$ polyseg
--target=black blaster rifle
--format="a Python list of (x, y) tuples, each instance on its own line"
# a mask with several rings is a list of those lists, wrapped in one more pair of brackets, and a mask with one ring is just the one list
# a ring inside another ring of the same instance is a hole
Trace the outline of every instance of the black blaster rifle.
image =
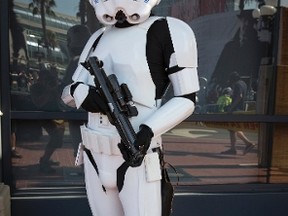
[(136, 138), (136, 134), (128, 118), (128, 117), (137, 116), (138, 112), (136, 107), (132, 105), (132, 95), (128, 88), (126, 84), (119, 85), (116, 75), (114, 74), (107, 76), (103, 68), (103, 62), (96, 57), (90, 57), (86, 62), (81, 64), (94, 76), (95, 85), (101, 96), (108, 104), (109, 110), (106, 114), (108, 116), (110, 123), (115, 126), (120, 136), (123, 143), (129, 152), (128, 153), (131, 157), (131, 161), (129, 161), (130, 166), (133, 166), (133, 164), (138, 164), (138, 162), (143, 160), (144, 156), (134, 145)]

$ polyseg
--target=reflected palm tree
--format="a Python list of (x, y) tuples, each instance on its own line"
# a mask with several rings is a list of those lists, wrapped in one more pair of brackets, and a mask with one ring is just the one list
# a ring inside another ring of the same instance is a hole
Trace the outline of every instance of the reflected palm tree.
[(42, 29), (43, 33), (43, 41), (44, 47), (46, 47), (49, 54), (49, 47), (50, 43), (48, 39), (46, 24), (46, 15), (55, 17), (56, 16), (54, 10), (53, 12), (52, 8), (57, 6), (54, 0), (31, 0), (33, 1), (29, 4), (29, 8), (32, 9), (33, 16), (34, 15), (40, 14), (41, 18)]
[(51, 47), (52, 49), (56, 49), (55, 48), (57, 45), (57, 40), (56, 35), (53, 31), (47, 30), (47, 39), (49, 47)]
[(81, 25), (85, 25), (89, 28), (90, 32), (93, 32), (102, 27), (97, 18), (96, 17), (94, 9), (89, 2), (90, 1), (84, 0), (79, 0), (79, 10), (76, 15), (76, 16), (80, 18), (80, 21)]
[(13, 60), (12, 64), (13, 68), (12, 70), (16, 70), (17, 68), (18, 60), (19, 56), (19, 52), (22, 48), (24, 50), (27, 63), (29, 60), (28, 54), (27, 52), (26, 41), (23, 33), (23, 29), (19, 23), (16, 17), (16, 15), (13, 9), (14, 9), (14, 2), (15, 1), (11, 0), (9, 2), (9, 18), (10, 16), (9, 28), (11, 33), (12, 45), (12, 52)]
[(90, 31), (91, 32), (93, 33), (94, 32), (100, 28), (102, 27), (102, 23), (101, 25), (100, 23), (96, 17), (95, 11), (91, 4), (89, 3), (86, 4), (87, 16), (87, 20), (86, 24)]
[(80, 18), (80, 21), (81, 25), (87, 24), (86, 23), (87, 9), (87, 5), (88, 1), (86, 0), (80, 0), (79, 5), (79, 10), (77, 14), (75, 15)]

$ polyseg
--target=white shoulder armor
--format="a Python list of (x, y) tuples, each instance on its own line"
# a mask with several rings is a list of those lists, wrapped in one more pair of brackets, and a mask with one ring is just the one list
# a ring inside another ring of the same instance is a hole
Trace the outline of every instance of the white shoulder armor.
[[(96, 39), (104, 32), (105, 28), (104, 27), (94, 32), (96, 33), (93, 33), (87, 42), (81, 54), (79, 59), (79, 63), (84, 62), (86, 61), (88, 57), (91, 52), (93, 45), (94, 44)], [(79, 64), (73, 75), (72, 80), (75, 82), (81, 82), (88, 83), (88, 77), (87, 77), (89, 73), (88, 72), (83, 66)]]
[(197, 67), (198, 65), (198, 59), (197, 48), (196, 39), (193, 31), (188, 24), (178, 19), (170, 17), (167, 17), (167, 21), (170, 33), (176, 56), (176, 59), (179, 67)]
[(73, 83), (65, 87), (62, 93), (61, 97), (64, 103), (72, 107), (76, 107), (79, 108), (86, 97), (87, 97), (89, 88), (88, 85), (94, 85), (93, 81), (88, 71), (80, 64), (79, 63), (84, 62), (86, 61), (90, 54), (96, 39), (104, 32), (105, 28), (101, 28), (93, 34), (92, 35), (87, 42), (80, 56), (78, 64), (78, 66), (75, 71), (72, 77), (74, 83), (78, 82), (82, 82), (86, 85), (81, 84), (77, 86), (74, 93), (74, 97), (70, 94)]

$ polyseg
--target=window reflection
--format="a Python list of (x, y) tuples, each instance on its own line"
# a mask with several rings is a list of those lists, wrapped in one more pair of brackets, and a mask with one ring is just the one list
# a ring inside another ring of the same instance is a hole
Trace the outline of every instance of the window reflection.
[[(230, 16), (229, 21), (225, 20), (225, 16), (215, 15), (214, 17), (217, 21), (217, 29), (208, 24), (207, 25), (212, 28), (212, 34), (215, 40), (213, 44), (211, 37), (204, 39), (209, 41), (211, 47), (215, 48), (214, 53), (208, 54), (210, 60), (205, 58), (206, 53), (202, 53), (202, 49), (200, 47), (199, 55), (204, 57), (203, 61), (207, 61), (208, 65), (201, 69), (201, 57), (200, 60), (199, 70), (206, 69), (201, 75), (200, 80), (201, 88), (198, 94), (198, 104), (201, 109), (197, 112), (204, 113), (217, 113), (221, 107), (218, 103), (219, 98), (228, 87), (234, 88), (229, 81), (229, 76), (236, 71), (247, 86), (242, 98), (243, 102), (242, 114), (247, 114), (252, 113), (265, 114), (261, 108), (265, 103), (266, 98), (262, 98), (267, 90), (263, 86), (265, 85), (264, 80), (267, 81), (267, 72), (271, 63), (271, 55), (272, 45), (271, 36), (273, 29), (272, 25), (269, 30), (258, 29), (258, 22), (262, 22), (252, 16), (252, 10), (241, 10), (237, 13)], [(218, 36), (220, 41), (217, 45), (215, 44)], [(212, 17), (207, 17), (207, 23), (209, 18), (213, 24)], [(200, 45), (204, 40), (200, 38)], [(268, 79), (268, 82), (272, 81)], [(203, 45), (203, 50), (205, 49)]]
[(258, 143), (258, 129), (257, 124), (251, 123), (212, 123), (207, 122), (203, 123), (191, 123), (185, 122), (172, 130), (164, 136), (164, 147), (166, 154), (166, 160), (175, 167), (177, 174), (170, 168), (170, 173), (174, 176), (173, 181), (177, 183), (177, 176), (180, 176), (178, 184), (183, 185), (227, 184), (240, 183), (265, 182), (265, 169), (258, 169), (258, 163), (257, 146), (244, 154), (243, 155), (246, 145), (241, 139), (237, 138), (235, 152), (228, 154), (223, 154), (224, 151), (231, 147), (231, 142), (228, 129), (237, 131), (241, 130), (245, 131), (246, 136), (254, 143)]
[[(261, 136), (259, 124), (251, 122), (236, 122), (232, 123), (220, 122), (184, 122), (163, 135), (163, 145), (165, 153), (165, 159), (171, 166), (167, 165), (172, 183), (180, 185), (201, 185), (224, 184), (274, 183), (288, 183), (287, 160), (285, 160), (286, 154), (286, 147), (280, 142), (275, 144), (274, 150), (272, 156), (272, 167), (267, 166), (269, 159), (266, 154), (262, 152), (265, 144), (259, 141)], [(75, 158), (74, 153), (75, 134), (69, 128), (69, 124), (79, 125), (79, 121), (64, 122), (65, 129), (64, 133), (62, 146), (56, 150), (51, 157), (51, 166), (55, 172), (45, 172), (41, 171), (39, 161), (44, 154), (50, 139), (49, 134), (45, 129), (40, 121), (22, 121), (17, 123), (16, 138), (17, 152), (23, 156), (20, 158), (16, 157), (12, 158), (13, 164), (14, 181), (17, 188), (34, 187), (65, 186), (83, 186), (84, 183), (82, 167), (76, 167), (74, 163)], [(243, 131), (245, 135), (255, 146), (245, 152), (246, 144), (238, 137), (236, 137), (236, 153), (230, 154), (223, 154), (222, 152), (228, 149), (231, 145), (229, 130), (239, 131)], [(287, 125), (280, 125), (276, 127), (287, 128)]]
[[(83, 29), (74, 32), (73, 39), (71, 31), (68, 37), (67, 32), (75, 26), (81, 26), (80, 22), (86, 22), (83, 18), (83, 11), (78, 13), (79, 1), (77, 0), (69, 1), (69, 6), (67, 6), (67, 1), (49, 1), (57, 4), (48, 4), (48, 1), (15, 0), (10, 2), (10, 13), (11, 22), (9, 34), (10, 34), (10, 56), (11, 106), (12, 110), (23, 111), (38, 111), (47, 112), (78, 111), (64, 105), (60, 99), (60, 95), (64, 84), (70, 81), (81, 51), (87, 39), (87, 36), (81, 40), (77, 35), (84, 34)], [(11, 136), (16, 143), (17, 151), (21, 157), (13, 157), (13, 171), (15, 178), (15, 184), (17, 188), (28, 187), (58, 185), (56, 186), (73, 185), (83, 185), (82, 167), (75, 167), (74, 162), (79, 143), (81, 142), (80, 127), (86, 121), (74, 120), (65, 121), (61, 119), (40, 119), (38, 120), (29, 120), (21, 121), (13, 120), (13, 126), (16, 125)], [(41, 9), (41, 3), (43, 3), (45, 9), (50, 9), (43, 13), (34, 9)], [(81, 16), (81, 21), (77, 16)]]
[[(83, 174), (82, 167), (76, 167), (74, 163), (75, 158), (74, 155), (74, 136), (69, 130), (68, 122), (53, 120), (40, 120), (38, 121), (19, 121), (17, 125), (16, 136), (17, 150), (22, 157), (20, 158), (12, 157), (13, 165), (14, 185), (18, 188), (34, 187), (65, 186), (83, 186)], [(76, 120), (74, 124), (79, 124)]]
[[(223, 184), (269, 183), (288, 183), (287, 169), (284, 168), (286, 163), (283, 159), (284, 152), (277, 151), (272, 155), (274, 163), (271, 168), (266, 165), (268, 161), (267, 155), (262, 152), (265, 144), (258, 142), (264, 134), (258, 133), (261, 129), (258, 123), (248, 122), (244, 123), (238, 122), (231, 123), (221, 122), (184, 122), (164, 135), (163, 140), (166, 161), (175, 167), (168, 170), (174, 184), (183, 185), (200, 185)], [(232, 154), (223, 154), (222, 152), (230, 148), (231, 144), (229, 133), (230, 130), (237, 131), (243, 131), (245, 135), (255, 146), (247, 151), (245, 142), (241, 138), (237, 137), (236, 142), (236, 152)], [(282, 144), (278, 150), (285, 148)], [(265, 158), (265, 163), (259, 159)], [(281, 161), (281, 167), (277, 162)]]
[[(65, 76), (65, 72), (71, 57), (67, 45), (67, 37), (66, 39), (67, 30), (73, 26), (79, 24), (80, 20), (76, 17), (77, 11), (73, 11), (72, 8), (65, 8), (58, 7), (58, 1), (43, 1), (15, 0), (11, 2), (9, 15), (11, 20), (9, 33), (10, 37), (10, 51), (11, 67), (10, 68), (12, 108), (14, 110), (38, 110), (33, 103), (31, 97), (30, 87), (36, 82), (40, 72), (44, 70), (50, 71), (53, 70), (57, 73), (57, 82), (61, 82), (62, 78)], [(50, 10), (41, 11), (40, 3), (44, 3), (44, 9)], [(77, 6), (79, 2), (73, 1), (70, 6)], [(55, 4), (47, 4), (50, 3), (57, 3)]]

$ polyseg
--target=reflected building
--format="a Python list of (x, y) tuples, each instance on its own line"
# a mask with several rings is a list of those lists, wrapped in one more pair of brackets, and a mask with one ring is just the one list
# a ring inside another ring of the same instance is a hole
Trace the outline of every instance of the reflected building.
[[(54, 46), (49, 47), (45, 47), (42, 36), (43, 34), (41, 22), (41, 16), (37, 14), (33, 15), (32, 11), (27, 4), (15, 2), (13, 10), (17, 16), (16, 18), (19, 23), (23, 29), (23, 33), (26, 41), (26, 47), (29, 60), (29, 65), (30, 69), (38, 70), (40, 63), (45, 65), (47, 67), (52, 64), (57, 67), (57, 69), (59, 72), (59, 77), (62, 77), (69, 60), (69, 54), (67, 49), (66, 40), (66, 34), (68, 29), (74, 25), (79, 24), (80, 20), (75, 17), (64, 14), (54, 13), (57, 15), (53, 17), (46, 15), (46, 27), (48, 33), (52, 34)], [(25, 54), (23, 49), (19, 51), (19, 56), (18, 63), (28, 64)], [(14, 41), (10, 40), (11, 47)], [(12, 55), (11, 60), (12, 62)], [(11, 40), (11, 34), (10, 37)]]

